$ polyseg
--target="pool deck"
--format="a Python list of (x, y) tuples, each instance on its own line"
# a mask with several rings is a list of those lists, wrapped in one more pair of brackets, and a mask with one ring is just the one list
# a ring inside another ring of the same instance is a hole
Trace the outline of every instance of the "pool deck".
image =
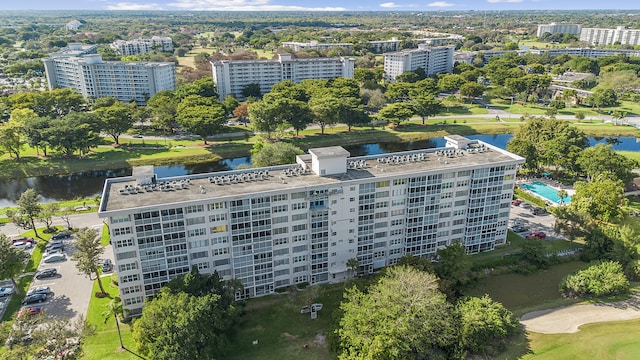
[(575, 195), (575, 189), (571, 186), (567, 186), (555, 180), (549, 178), (527, 177), (519, 177), (516, 182), (520, 189), (532, 195), (545, 201), (548, 205), (553, 206), (562, 206), (570, 203), (558, 204), (532, 191), (523, 188), (518, 185), (533, 183), (531, 182), (539, 182), (544, 184), (552, 188), (559, 190), (565, 190), (568, 196), (572, 196)]

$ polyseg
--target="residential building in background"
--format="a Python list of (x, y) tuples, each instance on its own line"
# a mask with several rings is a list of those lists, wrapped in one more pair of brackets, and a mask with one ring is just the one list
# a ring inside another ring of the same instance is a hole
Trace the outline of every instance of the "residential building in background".
[(66, 30), (71, 31), (76, 31), (82, 26), (82, 22), (79, 21), (74, 19), (74, 20), (69, 21), (65, 26)]
[(162, 90), (174, 90), (176, 85), (175, 68), (175, 62), (133, 62), (103, 61), (101, 55), (95, 53), (96, 46), (83, 46), (79, 44), (69, 44), (68, 48), (58, 53), (50, 54), (49, 58), (43, 59), (49, 89), (60, 88), (71, 88), (88, 98), (97, 98), (109, 96), (124, 102), (134, 101), (140, 105), (146, 104), (147, 99)]
[(349, 259), (358, 259), (359, 273), (366, 274), (394, 264), (404, 255), (434, 257), (437, 250), (457, 242), (463, 243), (468, 253), (488, 252), (506, 241), (507, 227), (517, 168), (525, 159), (480, 141), (455, 135), (446, 137), (446, 147), (350, 158), (350, 153), (340, 146), (310, 149), (308, 154), (297, 156), (295, 164), (157, 179), (152, 167), (136, 168), (131, 176), (106, 179), (98, 215), (107, 221), (116, 262), (120, 293), (125, 308), (130, 315), (140, 314), (145, 299), (153, 296), (170, 280), (188, 272), (193, 265), (204, 273), (218, 272), (225, 280), (238, 279), (244, 284), (244, 291), (236, 294), (237, 298), (248, 298), (273, 293), (276, 289), (302, 283), (317, 284), (339, 282), (352, 275), (347, 265)]
[(577, 35), (581, 33), (582, 27), (578, 24), (563, 24), (552, 23), (548, 24), (542, 24), (538, 25), (536, 37), (540, 37), (546, 33), (554, 34), (559, 33), (573, 34)]
[(290, 48), (297, 52), (298, 51), (309, 49), (315, 49), (320, 51), (333, 49), (334, 48), (341, 48), (351, 52), (353, 45), (352, 43), (317, 43), (319, 42), (314, 40), (307, 42), (282, 42), (281, 46), (284, 48)]
[(399, 52), (384, 54), (384, 77), (386, 81), (395, 81), (396, 77), (407, 71), (414, 71), (421, 67), (429, 77), (439, 73), (448, 73), (452, 71), (454, 63), (453, 58), (455, 47), (454, 45), (433, 47), (421, 43), (417, 49), (404, 50)]
[(117, 53), (124, 56), (142, 54), (151, 52), (153, 50), (157, 50), (163, 52), (173, 52), (173, 40), (169, 37), (154, 36), (151, 38), (142, 38), (131, 40), (115, 40), (110, 46)]
[(580, 34), (580, 40), (590, 45), (596, 45), (601, 46), (614, 44), (618, 43), (624, 45), (640, 45), (640, 30), (627, 29), (623, 26), (620, 26), (614, 29), (600, 28), (583, 28)]
[(399, 50), (401, 41), (398, 38), (394, 37), (390, 40), (384, 40), (368, 41), (371, 47), (373, 52), (378, 53), (394, 52)]
[(425, 44), (431, 46), (438, 46), (443, 44), (447, 44), (464, 41), (464, 36), (455, 34), (450, 34), (445, 37), (436, 37), (422, 38), (415, 40), (420, 44)]
[(354, 72), (355, 60), (351, 58), (311, 58), (295, 59), (289, 54), (279, 54), (277, 60), (220, 60), (211, 62), (214, 81), (221, 101), (230, 94), (240, 100), (244, 100), (243, 89), (250, 84), (259, 84), (261, 95), (269, 92), (274, 84), (287, 80), (297, 83), (306, 79), (332, 79), (337, 77), (352, 78)]

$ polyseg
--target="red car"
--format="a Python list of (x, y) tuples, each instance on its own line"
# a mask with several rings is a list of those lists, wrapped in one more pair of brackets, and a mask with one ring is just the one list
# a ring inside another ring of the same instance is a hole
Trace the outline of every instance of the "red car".
[(14, 238), (12, 239), (12, 243), (21, 242), (29, 243), (33, 243), (34, 241), (34, 239), (30, 237), (29, 238), (25, 237), (17, 237), (19, 238)]
[(544, 239), (546, 238), (546, 234), (544, 232), (540, 232), (536, 231), (526, 235), (525, 238), (529, 239), (536, 238), (540, 239)]
[(522, 202), (521, 200), (517, 199), (515, 200), (513, 200), (512, 203), (513, 206), (519, 206)]
[(24, 308), (18, 312), (17, 317), (20, 317), (24, 315), (28, 315), (31, 316), (39, 314), (43, 312), (45, 308), (41, 307), (30, 307), (28, 308)]

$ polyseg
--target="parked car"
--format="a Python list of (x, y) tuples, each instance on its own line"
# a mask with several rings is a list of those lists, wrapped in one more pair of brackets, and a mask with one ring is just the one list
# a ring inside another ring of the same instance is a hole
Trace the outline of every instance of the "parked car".
[(521, 225), (516, 225), (511, 228), (512, 231), (518, 233), (525, 232), (529, 230), (530, 229), (525, 226)]
[(535, 232), (530, 233), (525, 236), (525, 238), (530, 239), (536, 238), (540, 239), (544, 239), (546, 238), (546, 234), (543, 232), (533, 231)]
[(22, 317), (20, 316), (27, 315), (31, 316), (35, 315), (40, 314), (44, 311), (44, 308), (42, 307), (27, 307), (29, 308), (24, 308), (19, 311), (17, 315), (17, 317)]
[(35, 278), (38, 279), (50, 278), (51, 277), (57, 276), (57, 269), (53, 268), (48, 268), (40, 271), (35, 274)]
[(56, 250), (64, 251), (64, 245), (61, 243), (49, 243), (51, 244), (47, 244), (45, 248), (45, 252), (50, 252)]
[(11, 286), (12, 287), (0, 287), (0, 297), (4, 297), (13, 294), (14, 290), (15, 289)]
[(33, 295), (26, 296), (22, 302), (22, 305), (27, 305), (35, 303), (41, 303), (47, 300), (47, 296), (43, 294), (31, 294)]
[(541, 215), (546, 214), (546, 210), (544, 208), (536, 207), (531, 210), (531, 211), (533, 215)]
[(522, 200), (516, 199), (512, 201), (512, 205), (515, 206), (519, 206), (522, 202)]
[(534, 207), (532, 205), (525, 202), (523, 202), (519, 205), (522, 207), (526, 209), (530, 210)]
[(34, 239), (30, 237), (29, 238), (27, 237), (22, 236), (20, 237), (14, 238), (12, 239), (12, 243), (14, 244), (17, 242), (23, 242), (34, 243)]
[(110, 259), (104, 259), (103, 263), (102, 264), (102, 270), (104, 272), (102, 273), (111, 271), (113, 267)]
[(47, 255), (43, 260), (44, 263), (49, 263), (58, 262), (66, 260), (66, 256), (65, 255), (61, 253), (59, 253), (55, 254)]
[(54, 234), (51, 238), (51, 240), (56, 240), (67, 239), (71, 237), (71, 233), (66, 231), (62, 232), (61, 232)]
[(31, 242), (27, 242), (20, 241), (13, 243), (13, 245), (15, 248), (24, 249), (30, 249), (34, 246), (33, 245)]
[(133, 136), (132, 134), (132, 138), (143, 138), (143, 135), (138, 134), (134, 134)]
[(29, 296), (35, 294), (40, 294), (49, 295), (51, 292), (51, 290), (49, 286), (40, 286), (30, 290), (26, 293), (26, 296)]
[(511, 219), (512, 226), (520, 225), (524, 224), (524, 220), (519, 218), (517, 218), (512, 220)]

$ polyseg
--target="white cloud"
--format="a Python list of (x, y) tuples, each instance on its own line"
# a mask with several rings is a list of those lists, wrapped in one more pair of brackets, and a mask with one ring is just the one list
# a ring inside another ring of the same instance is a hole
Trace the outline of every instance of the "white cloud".
[(146, 4), (141, 4), (126, 2), (120, 2), (113, 5), (109, 5), (105, 8), (108, 10), (163, 10), (162, 6), (156, 3)]
[(438, 1), (430, 3), (426, 6), (433, 7), (448, 7), (455, 6), (455, 4), (442, 1)]
[(401, 6), (392, 2), (386, 2), (388, 3), (383, 3), (379, 4), (380, 7), (387, 8), (393, 8)]
[(177, 0), (167, 5), (169, 6), (186, 10), (205, 11), (345, 11), (348, 9), (341, 7), (310, 7), (272, 4), (270, 0)]
[(492, 3), (519, 3), (523, 1), (524, 0), (487, 0), (487, 2)]

